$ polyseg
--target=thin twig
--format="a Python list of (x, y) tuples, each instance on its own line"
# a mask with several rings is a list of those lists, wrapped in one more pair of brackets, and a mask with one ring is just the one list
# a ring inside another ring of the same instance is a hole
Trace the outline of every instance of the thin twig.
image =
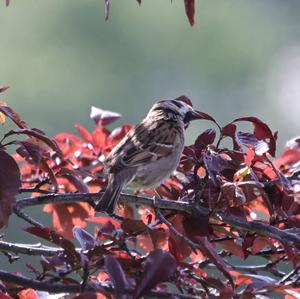
[(157, 218), (159, 219), (168, 226), (169, 229), (178, 237), (185, 242), (191, 247), (194, 252), (197, 252), (197, 249), (199, 249), (199, 246), (191, 240), (185, 236), (177, 230), (176, 229), (172, 224), (172, 223), (167, 220), (160, 211), (159, 209), (154, 210), (156, 211)]

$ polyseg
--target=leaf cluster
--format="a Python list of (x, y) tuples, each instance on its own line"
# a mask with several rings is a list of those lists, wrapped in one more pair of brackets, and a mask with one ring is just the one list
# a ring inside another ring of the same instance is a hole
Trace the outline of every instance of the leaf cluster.
[[(260, 295), (271, 298), (276, 292), (295, 299), (300, 287), (299, 275), (300, 241), (299, 235), (300, 219), (299, 183), (300, 139), (296, 138), (288, 142), (283, 152), (276, 160), (276, 148), (277, 132), (273, 133), (267, 124), (255, 117), (241, 117), (222, 127), (212, 116), (200, 111), (203, 120), (213, 127), (201, 133), (192, 145), (186, 146), (175, 174), (158, 188), (157, 192), (162, 199), (153, 200), (154, 193), (151, 189), (138, 196), (122, 194), (120, 203), (115, 215), (94, 214), (94, 203), (106, 187), (107, 177), (103, 161), (110, 151), (126, 134), (132, 127), (128, 123), (111, 131), (106, 126), (120, 117), (118, 113), (106, 111), (93, 107), (91, 116), (95, 123), (94, 131), (90, 132), (80, 125), (76, 125), (77, 135), (61, 132), (51, 139), (39, 129), (32, 128), (11, 108), (1, 102), (0, 107), (0, 119), (4, 123), (8, 117), (15, 123), (17, 128), (4, 134), (0, 142), (0, 226), (8, 225), (12, 211), (30, 224), (25, 231), (46, 241), (53, 246), (27, 244), (7, 243), (4, 236), (0, 242), (0, 249), (11, 262), (26, 254), (41, 256), (40, 265), (29, 265), (19, 273), (10, 273), (0, 269), (0, 298), (36, 298), (39, 290), (55, 293), (65, 292), (72, 298), (141, 298), (166, 298), (172, 296), (176, 298), (255, 298)], [(34, 205), (43, 205), (44, 212), (52, 214), (53, 227), (46, 227), (22, 211)], [(264, 260), (264, 264), (256, 265), (242, 262), (258, 256)], [(249, 132), (240, 130), (240, 123), (248, 122), (252, 128)], [(281, 271), (282, 264), (287, 264), (292, 270), (288, 273)], [(241, 261), (241, 265), (232, 264), (232, 256)], [(29, 270), (33, 278), (22, 276)], [(7, 150), (15, 148), (15, 154), (11, 155)], [(85, 229), (88, 224), (92, 226), (92, 230)], [(1, 87), (0, 91), (4, 93), (6, 87)], [(16, 200), (18, 194), (22, 199)]]

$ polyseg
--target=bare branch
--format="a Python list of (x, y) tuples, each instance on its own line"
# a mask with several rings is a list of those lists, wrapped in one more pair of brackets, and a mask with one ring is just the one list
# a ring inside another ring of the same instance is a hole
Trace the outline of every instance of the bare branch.
[[(222, 221), (226, 224), (230, 225), (236, 229), (253, 232), (261, 236), (267, 236), (277, 240), (289, 246), (294, 243), (300, 246), (300, 238), (296, 234), (290, 233), (267, 224), (257, 221), (252, 221), (250, 222), (240, 217), (219, 213), (215, 215), (210, 215), (210, 219), (213, 221)], [(140, 205), (145, 205), (160, 209), (169, 210), (180, 212), (184, 212), (188, 214), (193, 214), (198, 217), (208, 216), (209, 212), (209, 209), (201, 206), (181, 201), (163, 200), (154, 201), (152, 198), (121, 193), (120, 201), (123, 202)], [(62, 203), (83, 202), (81, 201), (87, 202), (94, 206), (96, 201), (101, 197), (101, 193), (67, 193), (63, 194), (54, 194), (39, 196), (32, 198), (20, 199), (15, 205), (15, 210), (20, 211), (25, 207), (48, 204), (48, 203), (55, 204)]]
[[(10, 282), (26, 288), (32, 288), (36, 290), (46, 291), (50, 293), (80, 293), (82, 287), (80, 283), (76, 284), (67, 284), (48, 282), (40, 281), (22, 276), (20, 276), (4, 271), (0, 270), (0, 279), (6, 282)], [(195, 296), (156, 291), (150, 291), (143, 295), (148, 297), (146, 298), (166, 298), (175, 297), (181, 299), (196, 299), (200, 297)], [(114, 294), (114, 288), (110, 287), (106, 284), (94, 283), (90, 281), (85, 288), (85, 291), (100, 292), (104, 292)], [(130, 288), (125, 290), (125, 294), (133, 294), (135, 289)]]

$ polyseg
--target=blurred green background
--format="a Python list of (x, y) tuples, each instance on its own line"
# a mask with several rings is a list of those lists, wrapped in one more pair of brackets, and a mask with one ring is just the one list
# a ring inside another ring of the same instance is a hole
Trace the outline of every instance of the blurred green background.
[[(93, 122), (89, 119), (90, 105), (123, 113), (123, 118), (118, 124), (125, 122), (136, 123), (145, 115), (154, 101), (161, 98), (171, 98), (184, 94), (191, 98), (197, 108), (210, 114), (223, 124), (242, 116), (257, 116), (270, 125), (271, 129), (279, 131), (279, 145), (281, 149), (286, 141), (299, 133), (300, 91), (300, 0), (214, 0), (196, 0), (196, 25), (191, 28), (185, 15), (183, 1), (144, 0), (140, 7), (135, 0), (112, 1), (109, 22), (104, 22), (104, 1), (60, 0), (13, 0), (7, 9), (3, 0), (0, 4), (0, 83), (12, 86), (4, 95), (5, 101), (18, 112), (30, 125), (41, 129), (51, 136), (62, 131), (74, 132), (73, 125), (79, 123), (92, 130)], [(197, 135), (212, 124), (203, 121), (193, 125), (188, 133), (187, 143), (191, 143)], [(22, 222), (11, 218), (14, 225), (5, 230), (6, 239), (15, 240)], [(18, 237), (19, 242), (26, 240), (27, 234)], [(0, 128), (1, 134), (8, 129), (4, 126)]]

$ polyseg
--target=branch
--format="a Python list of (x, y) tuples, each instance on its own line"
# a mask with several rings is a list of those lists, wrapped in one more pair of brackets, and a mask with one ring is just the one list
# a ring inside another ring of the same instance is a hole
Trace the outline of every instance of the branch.
[[(64, 249), (60, 248), (45, 246), (40, 243), (34, 244), (11, 243), (3, 241), (0, 241), (0, 250), (5, 251), (9, 251), (17, 254), (36, 255), (53, 256), (64, 252)], [(80, 249), (77, 250), (80, 251)]]
[[(215, 215), (210, 215), (210, 220), (213, 222), (222, 220), (226, 224), (230, 225), (236, 229), (253, 232), (262, 236), (267, 236), (273, 239), (275, 239), (289, 246), (294, 243), (300, 246), (300, 238), (296, 234), (290, 233), (267, 224), (257, 221), (252, 221), (250, 222), (240, 217), (232, 215), (226, 215), (223, 213), (219, 213)], [(197, 217), (202, 217), (207, 216), (210, 212), (208, 208), (186, 202), (160, 199), (155, 201), (149, 197), (138, 196), (122, 193), (120, 197), (120, 201), (123, 202), (140, 205), (145, 205), (160, 209), (169, 210), (180, 212), (184, 212), (188, 214), (193, 214)], [(77, 202), (87, 202), (94, 206), (96, 201), (101, 197), (101, 193), (66, 193), (64, 194), (51, 194), (18, 200), (15, 205), (15, 210), (21, 211), (25, 207), (48, 204), (70, 203)]]
[[(80, 293), (82, 285), (78, 284), (66, 284), (40, 281), (21, 276), (16, 275), (5, 271), (0, 270), (0, 279), (5, 282), (9, 282), (20, 286), (24, 288), (32, 288), (36, 290), (46, 291), (50, 293)], [(149, 298), (166, 298), (175, 297), (181, 299), (196, 299), (200, 297), (195, 296), (185, 295), (166, 292), (154, 291), (150, 291), (143, 295)], [(109, 293), (114, 294), (115, 292), (114, 288), (110, 287), (105, 284), (95, 283), (91, 282), (86, 286), (85, 291), (100, 292), (105, 292)], [(133, 294), (135, 289), (131, 288), (127, 288), (125, 291), (126, 294)]]

